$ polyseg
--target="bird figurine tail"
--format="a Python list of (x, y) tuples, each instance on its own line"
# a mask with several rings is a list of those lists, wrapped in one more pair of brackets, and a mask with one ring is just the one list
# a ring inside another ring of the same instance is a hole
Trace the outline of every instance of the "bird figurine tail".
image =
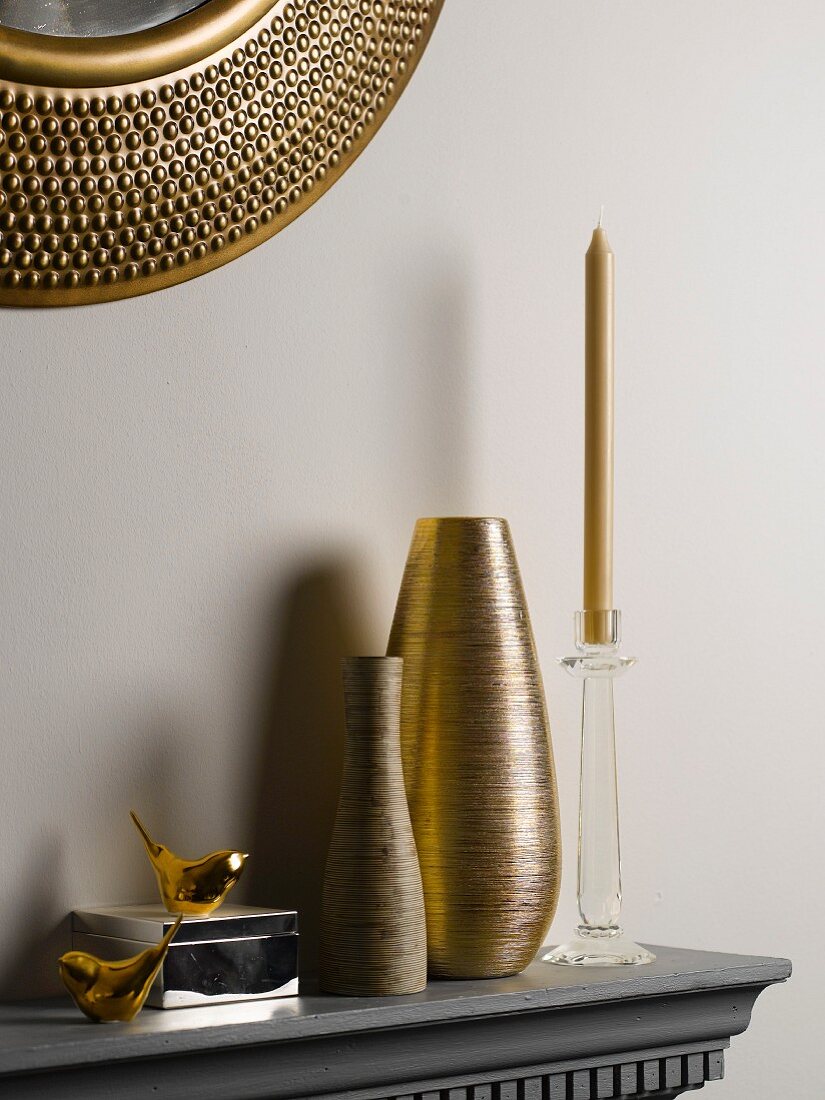
[(156, 957), (156, 964), (153, 973), (153, 978), (157, 973), (157, 971), (164, 958), (172, 939), (178, 930), (183, 920), (183, 914), (179, 914), (174, 922), (165, 934), (160, 942), (153, 948), (148, 949), (149, 953), (154, 953)]
[(154, 862), (163, 850), (163, 846), (153, 841), (147, 830), (134, 810), (130, 810), (130, 817), (138, 830), (143, 840), (150, 858)]

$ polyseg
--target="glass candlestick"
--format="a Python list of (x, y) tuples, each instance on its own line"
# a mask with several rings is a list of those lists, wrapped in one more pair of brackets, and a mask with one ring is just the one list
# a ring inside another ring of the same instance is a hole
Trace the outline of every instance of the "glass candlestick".
[(572, 939), (543, 956), (543, 961), (559, 964), (608, 966), (650, 963), (656, 958), (651, 952), (627, 938), (619, 924), (622, 901), (613, 694), (613, 680), (635, 664), (635, 658), (619, 656), (621, 613), (617, 610), (603, 612), (576, 612), (576, 656), (560, 658), (560, 663), (573, 676), (583, 681), (583, 693), (578, 858), (578, 905), (580, 921)]

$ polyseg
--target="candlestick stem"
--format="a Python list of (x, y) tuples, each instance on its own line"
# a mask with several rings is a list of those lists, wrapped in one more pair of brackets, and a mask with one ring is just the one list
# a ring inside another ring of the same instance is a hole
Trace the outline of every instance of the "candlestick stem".
[(583, 680), (578, 870), (578, 903), (582, 926), (594, 928), (617, 925), (621, 907), (620, 847), (619, 842), (612, 675), (602, 678), (591, 676)]
[(653, 962), (655, 955), (626, 938), (619, 924), (622, 897), (613, 693), (613, 680), (635, 664), (635, 658), (619, 657), (620, 612), (598, 613), (607, 623), (607, 641), (597, 644), (587, 641), (593, 634), (588, 612), (578, 612), (576, 618), (576, 656), (561, 659), (561, 664), (574, 676), (583, 681), (581, 760), (578, 850), (578, 905), (580, 922), (571, 941), (551, 951), (543, 959), (556, 964), (612, 966)]

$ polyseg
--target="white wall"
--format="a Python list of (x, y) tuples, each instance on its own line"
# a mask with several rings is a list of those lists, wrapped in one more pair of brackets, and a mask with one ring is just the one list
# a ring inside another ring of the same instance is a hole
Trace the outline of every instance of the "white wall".
[(818, 0), (787, 5), (738, 0), (478, 3), (450, 0), (419, 71), (392, 118), (351, 172), (303, 218), (263, 248), (208, 277), (144, 299), (75, 311), (3, 313), (0, 383), (0, 727), (4, 733), (0, 793), (5, 885), (0, 895), (0, 986), (7, 997), (48, 989), (70, 907), (151, 896), (152, 882), (126, 812), (134, 804), (158, 833), (187, 851), (234, 843), (252, 848), (247, 895), (310, 906), (315, 898), (302, 870), (323, 857), (341, 735), (335, 664), (340, 651), (382, 651), (413, 522), (418, 514), (497, 513), (510, 517), (545, 670), (562, 792), (567, 853), (563, 899), (553, 936), (565, 936), (573, 921), (578, 695), (552, 661), (571, 646), (571, 614), (580, 605), (583, 253), (602, 201), (618, 269), (617, 604), (624, 609), (626, 649), (642, 659), (618, 693), (627, 926), (649, 941), (796, 957), (793, 981), (758, 1001), (751, 1030), (734, 1044), (720, 1098), (814, 1097), (822, 955), (823, 724), (815, 702), (823, 592), (823, 335), (825, 11)]

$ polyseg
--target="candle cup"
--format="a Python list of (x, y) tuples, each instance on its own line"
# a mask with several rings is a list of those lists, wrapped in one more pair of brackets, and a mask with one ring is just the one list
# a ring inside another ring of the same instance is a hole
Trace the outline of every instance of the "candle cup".
[[(576, 614), (576, 655), (559, 659), (563, 667), (573, 676), (583, 681), (583, 691), (577, 893), (580, 922), (571, 940), (545, 954), (542, 960), (554, 964), (608, 966), (651, 963), (656, 958), (650, 951), (628, 939), (619, 924), (622, 901), (613, 696), (613, 680), (635, 664), (635, 658), (619, 656), (621, 616), (617, 609), (606, 612), (583, 611)], [(602, 640), (597, 643), (589, 642), (594, 634)]]

